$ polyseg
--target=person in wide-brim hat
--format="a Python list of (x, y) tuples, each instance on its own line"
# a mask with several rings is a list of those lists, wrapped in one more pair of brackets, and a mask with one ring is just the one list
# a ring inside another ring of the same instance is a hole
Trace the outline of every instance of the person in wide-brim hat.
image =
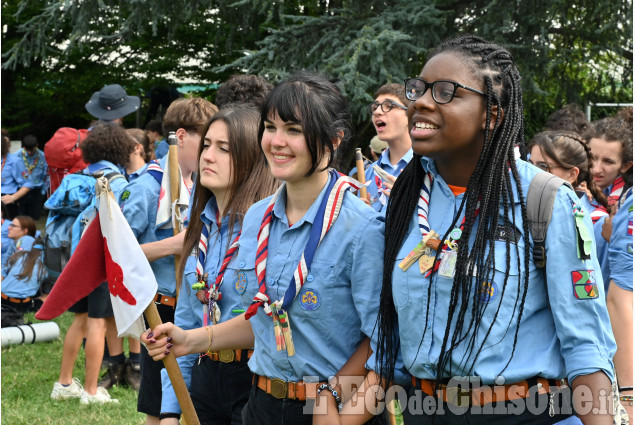
[(103, 87), (100, 91), (94, 93), (84, 107), (90, 114), (99, 119), (109, 121), (122, 118), (138, 109), (140, 105), (140, 99), (136, 96), (128, 96), (124, 88), (118, 84), (112, 84)]

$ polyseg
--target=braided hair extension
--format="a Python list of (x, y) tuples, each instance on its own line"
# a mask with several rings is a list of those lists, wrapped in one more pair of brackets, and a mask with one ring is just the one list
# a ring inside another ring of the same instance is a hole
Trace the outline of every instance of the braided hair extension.
[[(521, 158), (525, 159), (523, 108), (519, 74), (511, 55), (505, 48), (474, 36), (464, 36), (446, 42), (434, 51), (431, 57), (443, 53), (452, 53), (461, 56), (472, 73), (484, 81), (486, 88), (486, 121), (483, 147), (474, 171), (471, 176), (461, 205), (450, 227), (441, 240), (445, 240), (464, 212), (465, 222), (461, 242), (469, 240), (471, 235), (475, 233), (475, 242), (471, 249), (467, 244), (459, 243), (458, 252), (445, 332), (436, 371), (437, 380), (441, 380), (455, 348), (465, 342), (466, 354), (461, 364), (471, 371), (486, 342), (491, 345), (501, 341), (486, 341), (500, 310), (501, 301), (479, 347), (476, 340), (486, 304), (478, 302), (480, 283), (490, 281), (494, 276), (494, 253), (495, 231), (499, 221), (499, 212), (502, 208), (506, 221), (511, 216), (511, 228), (515, 228), (517, 220), (513, 206), (514, 199), (513, 186), (520, 195), (523, 231), (526, 236), (530, 234), (520, 180), (515, 163), (514, 148), (519, 147)], [(394, 265), (416, 206), (424, 175), (419, 155), (415, 155), (395, 184), (388, 202), (383, 280), (379, 313), (377, 367), (385, 384), (393, 380), (394, 366), (399, 346), (397, 335), (397, 315), (392, 298), (392, 277)], [(517, 283), (514, 312), (509, 319), (508, 330), (516, 319), (513, 347), (509, 360), (500, 373), (505, 370), (513, 357), (518, 337), (518, 329), (522, 314), (529, 281), (527, 271)], [(511, 243), (506, 241), (506, 271), (499, 299), (503, 299), (510, 273)], [(523, 255), (524, 271), (529, 270), (530, 246), (526, 242)], [(521, 256), (515, 244), (517, 266), (520, 271)], [(425, 324), (430, 314), (429, 305), (426, 306)], [(470, 321), (465, 319), (472, 301)], [(475, 212), (480, 202), (477, 227)], [(471, 357), (472, 364), (466, 364)], [(430, 296), (431, 285), (427, 289)]]

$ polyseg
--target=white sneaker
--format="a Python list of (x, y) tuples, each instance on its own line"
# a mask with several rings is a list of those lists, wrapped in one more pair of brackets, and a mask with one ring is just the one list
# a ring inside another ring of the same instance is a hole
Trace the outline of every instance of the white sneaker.
[(91, 395), (84, 390), (82, 391), (80, 399), (80, 404), (89, 404), (96, 403), (100, 404), (109, 403), (118, 403), (118, 399), (113, 399), (105, 388), (101, 387), (97, 387), (97, 391), (95, 395)]
[(83, 388), (78, 378), (73, 378), (71, 384), (65, 386), (58, 382), (55, 383), (50, 397), (54, 400), (58, 400), (76, 398), (80, 398), (83, 391)]

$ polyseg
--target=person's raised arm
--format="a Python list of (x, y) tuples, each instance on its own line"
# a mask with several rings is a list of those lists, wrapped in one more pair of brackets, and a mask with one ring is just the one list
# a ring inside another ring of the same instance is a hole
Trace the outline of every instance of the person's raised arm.
[(184, 230), (177, 235), (158, 241), (142, 244), (141, 248), (149, 262), (171, 255), (180, 254), (183, 248), (186, 229)]
[(254, 334), (250, 323), (243, 314), (225, 322), (215, 325), (185, 331), (172, 323), (165, 323), (143, 333), (140, 338), (148, 350), (148, 354), (156, 361), (164, 359), (171, 351), (177, 357), (189, 354), (228, 349), (246, 349), (254, 347)]

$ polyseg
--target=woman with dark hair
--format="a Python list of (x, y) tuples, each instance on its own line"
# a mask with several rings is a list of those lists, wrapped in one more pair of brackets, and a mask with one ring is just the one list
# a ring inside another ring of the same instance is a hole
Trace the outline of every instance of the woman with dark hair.
[[(383, 249), (383, 219), (347, 189), (356, 188), (355, 181), (329, 168), (337, 148), (351, 137), (351, 124), (347, 101), (337, 86), (324, 77), (307, 73), (297, 73), (278, 85), (268, 96), (262, 108), (259, 136), (272, 176), (284, 182), (274, 195), (252, 206), (244, 217), (237, 251), (227, 268), (225, 285), (240, 295), (245, 313), (217, 325), (185, 331), (171, 324), (164, 324), (141, 336), (156, 361), (173, 351), (176, 356), (209, 351), (255, 347), (248, 367), (255, 375), (248, 402), (242, 413), (243, 424), (269, 424), (279, 422), (298, 424), (331, 423), (338, 418), (338, 406), (351, 392), (339, 377), (362, 374), (358, 384), (363, 379), (364, 363), (368, 357), (368, 339), (373, 332), (381, 282), (377, 277), (381, 269)], [(311, 400), (317, 396), (320, 409), (314, 409)]]
[[(191, 220), (186, 232), (179, 275), (184, 273), (183, 285), (177, 302), (174, 323), (184, 329), (194, 329), (226, 321), (244, 312), (238, 291), (228, 283), (222, 284), (227, 263), (224, 259), (233, 256), (244, 216), (250, 206), (273, 193), (277, 185), (267, 168), (267, 164), (258, 142), (259, 113), (253, 106), (233, 104), (226, 106), (214, 115), (203, 131), (203, 139), (199, 149), (199, 165), (193, 198)], [(195, 354), (178, 358), (178, 362), (189, 389), (201, 424), (224, 423), (240, 424), (242, 408), (247, 401), (251, 387), (252, 376), (247, 364), (253, 350), (225, 350), (210, 352), (200, 358)], [(180, 408), (167, 373), (162, 373), (163, 388), (161, 414), (162, 424), (178, 423)]]
[[(610, 395), (613, 370), (611, 360), (615, 347), (609, 324), (594, 249), (577, 251), (576, 242), (592, 228), (589, 216), (581, 214), (576, 194), (565, 187), (559, 187), (546, 237), (547, 260), (544, 269), (533, 259), (526, 195), (530, 183), (539, 170), (514, 157), (514, 150), (518, 145), (521, 157), (525, 156), (522, 96), (519, 74), (511, 55), (505, 48), (474, 36), (464, 36), (445, 42), (432, 53), (418, 78), (406, 79), (405, 90), (410, 103), (407, 111), (415, 156), (397, 180), (389, 200), (386, 225), (386, 244), (378, 330), (377, 371), (382, 382), (388, 385), (405, 372), (410, 375), (409, 403), (403, 404), (405, 424), (443, 424), (554, 423), (572, 415), (566, 411), (566, 378), (578, 398), (581, 388), (589, 389), (589, 409), (578, 412), (586, 423), (612, 420), (611, 411), (601, 410), (600, 397)], [(591, 405), (601, 414), (590, 413)], [(375, 382), (371, 372), (367, 384)]]
[(621, 116), (628, 117), (628, 112), (621, 112), (620, 116), (609, 117), (592, 123), (588, 131), (584, 134), (584, 138), (589, 146), (593, 160), (592, 174), (596, 183), (608, 198), (609, 205), (613, 205), (625, 190), (632, 186), (633, 144), (632, 118), (630, 123)]
[(3, 310), (8, 307), (12, 310), (21, 313), (35, 310), (35, 296), (40, 288), (40, 283), (48, 276), (42, 263), (41, 254), (43, 248), (41, 238), (36, 242), (34, 238), (36, 232), (35, 223), (29, 216), (17, 216), (10, 225), (9, 232), (9, 237), (16, 241), (16, 250), (8, 259), (6, 263), (2, 268), (2, 302)]
[[(98, 386), (99, 372), (103, 358), (106, 329), (106, 318), (113, 316), (107, 282), (104, 282), (90, 294), (68, 309), (76, 315), (66, 334), (59, 379), (54, 385), (51, 395), (51, 399), (58, 400), (79, 397), (82, 404), (117, 402), (104, 388)], [(127, 182), (121, 173), (121, 167), (127, 162), (135, 144), (121, 126), (115, 123), (97, 122), (80, 146), (83, 158), (90, 165), (82, 172), (89, 175), (99, 171), (109, 178), (109, 183), (114, 195), (118, 199)], [(85, 226), (96, 214), (95, 199), (75, 220), (72, 227), (72, 239), (71, 254), (75, 250)], [(85, 351), (86, 359), (85, 389), (77, 379), (73, 377), (73, 368), (84, 337), (86, 337)]]
[[(577, 133), (562, 131), (546, 131), (534, 135), (527, 145), (527, 149), (530, 155), (529, 160), (532, 164), (545, 171), (553, 174), (569, 182), (579, 194), (583, 209), (590, 213), (594, 225), (600, 217), (608, 215), (609, 204), (605, 195), (596, 184), (592, 174), (593, 163), (590, 149), (582, 138)], [(587, 195), (589, 191), (597, 206), (592, 205), (591, 201)]]
[(16, 216), (8, 225), (7, 237), (14, 242), (3, 255), (2, 260), (2, 267), (5, 267), (9, 258), (17, 251), (21, 250), (28, 246), (30, 248), (37, 232), (35, 220), (28, 216)]

